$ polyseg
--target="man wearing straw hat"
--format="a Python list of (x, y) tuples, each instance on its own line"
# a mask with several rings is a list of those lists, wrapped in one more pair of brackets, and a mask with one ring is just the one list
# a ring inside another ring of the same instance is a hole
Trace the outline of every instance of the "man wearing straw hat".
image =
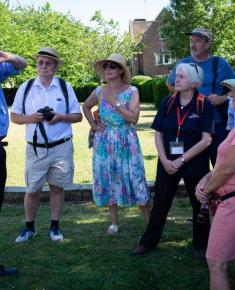
[(63, 191), (64, 187), (72, 183), (73, 173), (73, 155), (72, 132), (71, 123), (80, 122), (82, 118), (80, 107), (75, 94), (71, 86), (64, 81), (54, 76), (57, 71), (58, 67), (62, 62), (57, 51), (48, 47), (44, 47), (40, 49), (35, 57), (37, 64), (37, 75), (36, 79), (23, 83), (18, 90), (12, 107), (11, 120), (18, 125), (26, 124), (26, 142), (27, 140), (26, 155), (25, 177), (26, 185), (26, 193), (24, 202), (26, 218), (26, 225), (22, 232), (16, 239), (16, 243), (24, 242), (36, 235), (36, 231), (34, 225), (37, 209), (39, 205), (39, 195), (45, 182), (48, 182), (50, 191), (51, 223), (49, 233), (51, 240), (55, 241), (59, 241), (63, 240), (63, 235), (59, 230), (59, 220), (63, 205), (64, 195)]

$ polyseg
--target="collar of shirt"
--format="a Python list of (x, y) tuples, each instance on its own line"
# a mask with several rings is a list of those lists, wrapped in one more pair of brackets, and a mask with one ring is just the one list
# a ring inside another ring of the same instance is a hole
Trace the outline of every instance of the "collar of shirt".
[[(59, 89), (59, 82), (57, 78), (55, 77), (53, 77), (49, 87), (47, 89), (51, 89), (50, 88), (54, 86), (54, 87), (58, 87)], [(40, 76), (37, 76), (33, 84), (33, 86), (38, 86), (44, 89), (46, 89), (44, 86), (43, 85), (39, 77)]]
[[(190, 106), (195, 106), (196, 104), (196, 98), (198, 94), (198, 91), (196, 90), (195, 89), (194, 94), (190, 102), (185, 106), (184, 107), (184, 108)], [(179, 91), (177, 94), (174, 102), (175, 106), (177, 106), (181, 107), (179, 95)]]

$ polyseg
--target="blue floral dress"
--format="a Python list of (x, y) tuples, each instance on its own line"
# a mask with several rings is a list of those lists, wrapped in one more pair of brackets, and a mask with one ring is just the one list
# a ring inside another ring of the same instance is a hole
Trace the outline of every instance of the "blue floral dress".
[[(96, 132), (94, 141), (93, 152), (93, 197), (97, 206), (101, 206), (117, 204), (121, 206), (131, 206), (136, 204), (145, 205), (149, 199), (149, 193), (145, 177), (145, 172), (141, 150), (137, 134), (135, 128), (129, 123), (125, 121), (121, 115), (116, 111), (114, 107), (105, 100), (105, 97), (101, 97), (99, 108), (99, 112), (101, 121), (106, 126), (103, 132)], [(130, 85), (128, 89), (118, 94), (117, 98), (120, 103), (128, 109), (130, 100), (136, 89), (136, 88)], [(101, 87), (97, 87), (96, 91), (97, 99), (102, 94)]]

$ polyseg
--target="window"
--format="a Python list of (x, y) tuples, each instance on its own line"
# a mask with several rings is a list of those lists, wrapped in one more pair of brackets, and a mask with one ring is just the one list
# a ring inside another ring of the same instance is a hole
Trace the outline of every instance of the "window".
[(172, 63), (172, 59), (169, 53), (154, 53), (155, 61), (155, 65), (167, 65)]

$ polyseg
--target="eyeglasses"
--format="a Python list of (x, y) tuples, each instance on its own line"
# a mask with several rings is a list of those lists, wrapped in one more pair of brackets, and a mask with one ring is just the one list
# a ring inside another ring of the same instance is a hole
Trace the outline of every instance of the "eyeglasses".
[(39, 66), (43, 66), (43, 65), (47, 66), (51, 66), (55, 64), (55, 62), (43, 61), (38, 61), (37, 64)]
[(111, 62), (105, 62), (103, 65), (103, 69), (106, 70), (108, 68), (112, 70), (116, 69), (117, 68), (121, 68), (117, 63)]
[(199, 73), (197, 65), (193, 63), (189, 63), (189, 65), (195, 68), (197, 73), (198, 75)]

